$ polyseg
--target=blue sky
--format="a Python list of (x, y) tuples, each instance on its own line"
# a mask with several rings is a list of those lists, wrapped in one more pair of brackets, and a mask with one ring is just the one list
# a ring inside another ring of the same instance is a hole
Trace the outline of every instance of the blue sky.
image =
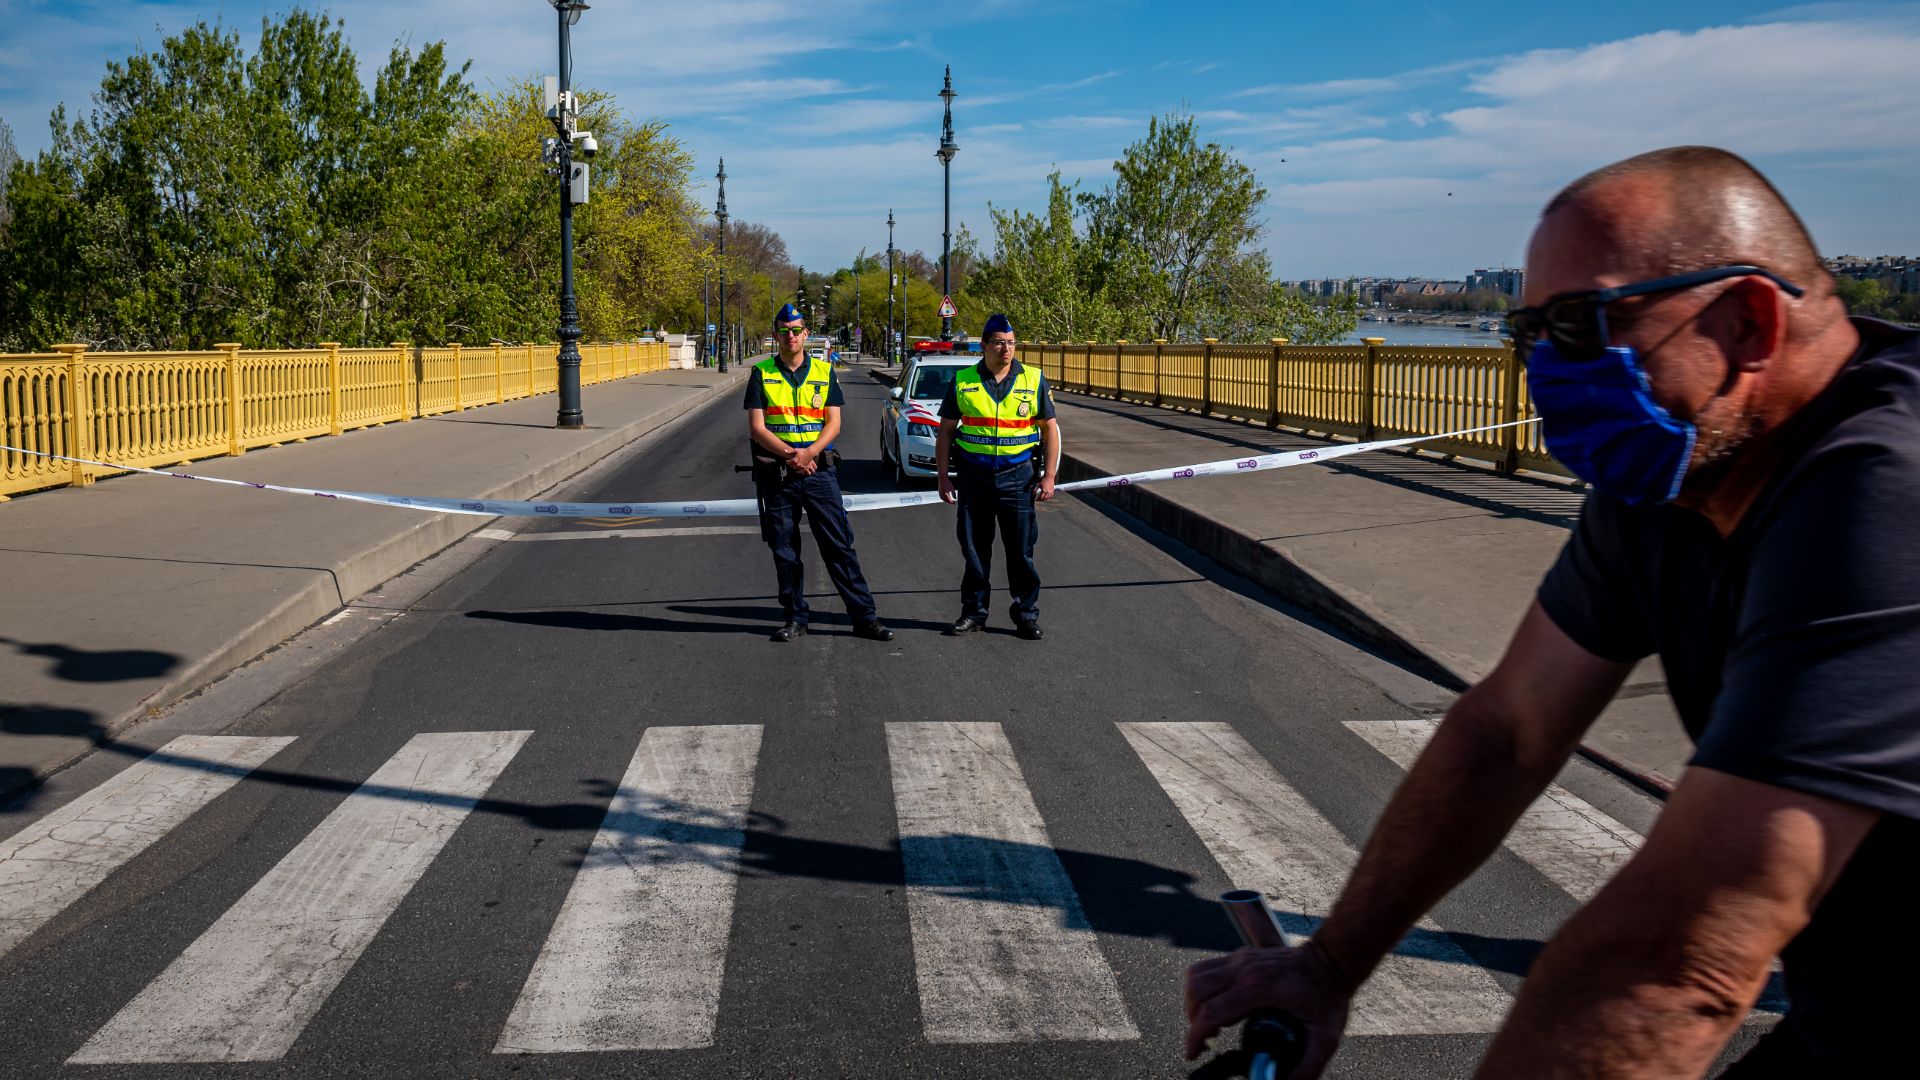
[[(1695, 141), (1748, 155), (1784, 189), (1828, 254), (1920, 254), (1920, 3), (1840, 3), (1773, 9), (1707, 0), (1655, 3), (1330, 3), (1113, 0), (983, 0), (954, 4), (829, 0), (794, 5), (763, 0), (596, 0), (575, 31), (581, 83), (613, 91), (630, 114), (665, 119), (697, 155), (707, 201), (716, 158), (727, 157), (729, 211), (780, 230), (798, 262), (824, 270), (886, 245), (885, 213), (894, 208), (900, 247), (936, 252), (940, 244), (939, 91), (942, 64), (952, 63), (957, 93), (954, 217), (991, 245), (987, 205), (1035, 209), (1052, 168), (1096, 186), (1151, 116), (1184, 107), (1200, 117), (1203, 135), (1232, 146), (1269, 188), (1267, 244), (1280, 277), (1394, 273), (1457, 277), (1476, 266), (1519, 263), (1534, 214), (1555, 189), (1583, 171), (1644, 149)], [(0, 110), (27, 155), (46, 145), (46, 118), (56, 101), (84, 109), (105, 65), (198, 20), (223, 20), (251, 37), (262, 15), (287, 9), (287, 2), (0, 0)], [(339, 0), (319, 6), (341, 17), (363, 62), (376, 63), (394, 41), (444, 40), (483, 87), (554, 69), (554, 15), (543, 0)]]

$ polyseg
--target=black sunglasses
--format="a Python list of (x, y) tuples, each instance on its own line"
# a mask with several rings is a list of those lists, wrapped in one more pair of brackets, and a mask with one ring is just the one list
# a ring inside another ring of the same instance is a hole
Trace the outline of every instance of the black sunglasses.
[(1572, 360), (1590, 360), (1602, 354), (1609, 345), (1604, 306), (1617, 300), (1671, 290), (1682, 289), (1736, 277), (1755, 276), (1767, 278), (1795, 299), (1804, 295), (1804, 289), (1761, 267), (1741, 264), (1717, 267), (1608, 288), (1563, 293), (1553, 296), (1540, 306), (1515, 309), (1506, 315), (1507, 326), (1518, 356), (1524, 363), (1537, 341), (1544, 337), (1551, 341), (1562, 356)]
[(803, 327), (777, 327), (773, 330), (776, 335), (787, 336), (796, 336), (805, 334), (808, 331)]

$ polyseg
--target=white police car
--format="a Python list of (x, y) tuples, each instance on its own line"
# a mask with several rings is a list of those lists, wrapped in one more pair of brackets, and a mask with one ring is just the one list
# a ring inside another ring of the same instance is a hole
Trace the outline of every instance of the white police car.
[(882, 459), (892, 470), (896, 486), (905, 487), (912, 478), (926, 479), (934, 477), (936, 439), (940, 423), (939, 407), (956, 373), (975, 364), (976, 358), (945, 355), (916, 356), (908, 361), (883, 410), (880, 438)]

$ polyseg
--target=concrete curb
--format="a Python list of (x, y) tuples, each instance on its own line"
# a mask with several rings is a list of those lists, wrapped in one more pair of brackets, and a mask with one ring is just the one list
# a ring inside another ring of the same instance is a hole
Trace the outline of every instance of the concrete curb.
[[(1209, 558), (1345, 632), (1422, 677), (1453, 691), (1464, 691), (1473, 681), (1416, 645), (1291, 559), (1247, 534), (1204, 515), (1145, 486), (1126, 486), (1087, 493), (1195, 549)], [(1577, 750), (1590, 763), (1663, 800), (1673, 790), (1670, 781), (1635, 769), (1607, 753), (1584, 743)], [(1062, 451), (1061, 480), (1074, 481), (1106, 475), (1069, 451)], [(897, 378), (891, 373), (870, 369), (867, 374), (876, 381), (892, 386)]]
[[(234, 632), (218, 649), (192, 662), (130, 710), (103, 720), (98, 742), (110, 740), (139, 721), (192, 694), (319, 622), (370, 590), (424, 560), (434, 556), (495, 519), (463, 515), (421, 514), (416, 525), (328, 566), (254, 622)], [(516, 480), (474, 494), (479, 498), (509, 500), (532, 498), (624, 448), (637, 439), (736, 389), (745, 376), (744, 367), (740, 374), (619, 427), (598, 432), (572, 452)], [(39, 783), (94, 751), (89, 745), (57, 761), (34, 763), (23, 781), (0, 789), (0, 802)]]

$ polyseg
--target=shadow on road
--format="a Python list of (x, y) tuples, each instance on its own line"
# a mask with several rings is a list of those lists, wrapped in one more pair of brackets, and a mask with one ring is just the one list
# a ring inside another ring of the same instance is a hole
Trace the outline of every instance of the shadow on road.
[(53, 660), (52, 677), (67, 681), (97, 683), (157, 678), (169, 672), (180, 663), (181, 658), (174, 654), (152, 650), (87, 650), (54, 643), (29, 643), (0, 637), (0, 645), (10, 646), (22, 655)]

